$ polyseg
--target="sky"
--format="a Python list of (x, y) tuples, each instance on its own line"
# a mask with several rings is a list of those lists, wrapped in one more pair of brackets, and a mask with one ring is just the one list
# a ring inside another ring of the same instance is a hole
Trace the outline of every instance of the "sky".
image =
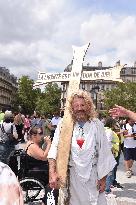
[(0, 66), (8, 68), (11, 74), (13, 74), (19, 78), (23, 75), (27, 75), (33, 79), (37, 79), (38, 71), (45, 72), (63, 72), (66, 67), (71, 61), (73, 57), (72, 45), (81, 46), (90, 42), (90, 47), (84, 61), (84, 66), (88, 63), (93, 66), (97, 66), (99, 61), (102, 61), (103, 66), (114, 66), (119, 59), (122, 64), (126, 64), (129, 66), (133, 66), (136, 59), (136, 0), (55, 0), (0, 0)]

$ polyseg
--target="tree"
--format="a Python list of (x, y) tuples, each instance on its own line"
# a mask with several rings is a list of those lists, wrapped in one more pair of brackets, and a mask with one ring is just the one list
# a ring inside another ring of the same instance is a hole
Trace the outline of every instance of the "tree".
[(19, 106), (21, 107), (24, 113), (28, 114), (32, 114), (35, 109), (36, 105), (36, 102), (38, 97), (41, 93), (40, 89), (38, 89), (34, 90), (33, 87), (34, 81), (27, 76), (23, 76), (19, 79), (18, 86), (18, 91), (16, 95), (16, 98), (13, 103), (14, 103), (14, 107), (19, 108)]
[(134, 111), (136, 111), (136, 83), (130, 82), (126, 83), (118, 83), (116, 88), (113, 89), (109, 91), (105, 91), (104, 96), (105, 94), (104, 104), (105, 102), (105, 106), (108, 110), (109, 109), (115, 105), (116, 104), (123, 106)]
[(58, 86), (57, 83), (47, 83), (46, 88), (45, 86), (45, 91), (42, 93), (41, 94), (40, 99), (39, 97), (36, 103), (37, 107), (36, 105), (36, 110), (40, 112), (41, 113), (50, 113), (50, 114), (54, 112), (59, 110), (60, 108), (61, 90)]

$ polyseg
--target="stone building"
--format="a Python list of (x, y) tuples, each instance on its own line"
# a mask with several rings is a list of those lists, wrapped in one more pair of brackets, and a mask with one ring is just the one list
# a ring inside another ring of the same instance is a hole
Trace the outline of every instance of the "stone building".
[[(115, 81), (107, 80), (96, 80), (94, 81), (81, 81), (80, 85), (80, 89), (82, 89), (88, 91), (92, 97), (96, 107), (99, 110), (103, 110), (104, 108), (104, 104), (103, 102), (104, 98), (103, 91), (108, 90), (110, 90), (116, 86), (116, 82)], [(121, 70), (120, 75), (121, 79), (125, 82), (136, 82), (136, 63), (135, 61), (134, 66), (130, 67), (126, 66)], [(68, 86), (68, 82), (61, 82), (61, 87), (62, 91), (61, 98), (61, 108), (62, 110), (65, 106), (67, 91)], [(90, 71), (103, 70), (111, 68), (110, 66), (108, 67), (103, 66), (101, 61), (100, 63), (99, 61), (98, 66), (91, 66), (88, 64), (83, 66), (83, 71)], [(64, 72), (70, 72), (72, 68), (72, 63), (65, 68)], [(119, 61), (115, 63), (117, 64), (115, 65), (120, 65), (120, 61)]]
[(0, 109), (4, 107), (4, 108), (9, 109), (12, 107), (12, 104), (11, 104), (17, 90), (17, 77), (13, 76), (15, 75), (10, 74), (9, 70), (4, 67), (0, 67)]

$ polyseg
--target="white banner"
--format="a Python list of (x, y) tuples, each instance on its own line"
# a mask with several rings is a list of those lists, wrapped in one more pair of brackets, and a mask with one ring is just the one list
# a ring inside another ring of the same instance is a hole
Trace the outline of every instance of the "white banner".
[[(118, 66), (116, 67), (115, 67), (103, 70), (87, 71), (83, 71), (81, 77), (81, 81), (85, 81), (100, 80), (107, 80), (118, 81), (122, 82), (122, 80), (120, 78), (120, 72), (122, 68), (122, 66)], [(51, 73), (39, 72), (38, 75), (38, 79), (35, 83), (35, 85), (40, 84), (44, 84), (50, 82), (64, 82), (69, 81), (69, 80), (71, 77), (76, 79), (80, 74), (78, 71), (76, 72), (69, 72), (55, 73)]]

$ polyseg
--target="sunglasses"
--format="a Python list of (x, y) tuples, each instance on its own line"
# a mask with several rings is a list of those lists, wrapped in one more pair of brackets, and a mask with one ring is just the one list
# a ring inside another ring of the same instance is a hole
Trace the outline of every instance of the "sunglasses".
[(43, 132), (38, 132), (40, 133), (36, 133), (39, 135), (43, 135)]

